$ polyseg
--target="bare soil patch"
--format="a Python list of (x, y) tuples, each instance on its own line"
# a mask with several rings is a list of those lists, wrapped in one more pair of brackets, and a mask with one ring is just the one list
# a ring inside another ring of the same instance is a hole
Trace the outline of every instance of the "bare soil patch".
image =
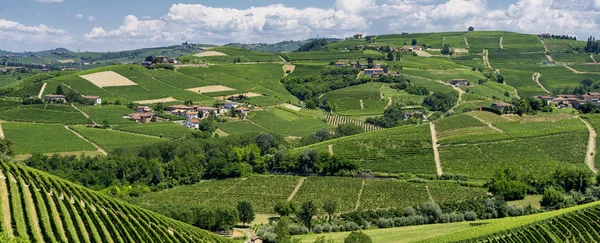
[(218, 92), (236, 90), (234, 89), (226, 86), (220, 85), (211, 85), (209, 86), (205, 86), (187, 89), (189, 91), (200, 93), (205, 93)]
[(63, 64), (70, 63), (74, 63), (75, 61), (71, 59), (66, 59), (62, 60), (58, 60), (59, 63)]
[(285, 104), (281, 104), (282, 107), (292, 110), (296, 111), (300, 111), (302, 108), (291, 104), (287, 104), (287, 103)]
[(5, 138), (5, 136), (0, 122), (0, 138), (3, 139)]
[(221, 52), (215, 51), (204, 51), (193, 55), (197, 57), (201, 57), (218, 56), (229, 56), (226, 54)]
[(429, 53), (425, 51), (416, 50), (412, 50), (419, 56), (428, 57), (429, 57), (433, 56)]
[(168, 97), (168, 98), (157, 99), (151, 100), (147, 100), (135, 101), (136, 103), (141, 104), (149, 104), (164, 103), (178, 101), (172, 97)]
[[(285, 64), (284, 66), (283, 64), (284, 77), (288, 76), (288, 75), (294, 71), (296, 66), (295, 65)], [(289, 70), (289, 74), (288, 72)]]
[(294, 190), (290, 195), (287, 200), (287, 201), (291, 201), (294, 197), (295, 195), (301, 187), (302, 186), (304, 181), (305, 181), (306, 177), (301, 177), (299, 180), (297, 185)]
[(106, 72), (101, 72), (85, 75), (79, 76), (89, 81), (95, 85), (101, 88), (105, 87), (126, 86), (130, 86), (137, 85), (136, 83), (121, 75), (115, 72), (111, 71), (104, 71)]

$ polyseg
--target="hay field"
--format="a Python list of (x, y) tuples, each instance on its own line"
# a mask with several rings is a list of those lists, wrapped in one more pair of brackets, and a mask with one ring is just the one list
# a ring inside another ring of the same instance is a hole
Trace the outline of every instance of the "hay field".
[(178, 101), (172, 97), (167, 97), (169, 98), (155, 99), (149, 100), (145, 100), (135, 101), (135, 103), (140, 104), (149, 104), (164, 103)]
[(85, 75), (79, 76), (89, 81), (95, 85), (101, 88), (105, 87), (126, 86), (132, 86), (137, 84), (125, 77), (115, 72), (111, 71), (104, 71), (106, 72), (101, 72)]
[(221, 52), (215, 51), (206, 51), (199, 53), (193, 55), (197, 57), (201, 57), (218, 56), (229, 56), (226, 54)]
[(211, 85), (209, 86), (205, 86), (187, 89), (188, 90), (193, 92), (202, 93), (207, 93), (218, 92), (235, 90), (235, 89), (222, 85)]

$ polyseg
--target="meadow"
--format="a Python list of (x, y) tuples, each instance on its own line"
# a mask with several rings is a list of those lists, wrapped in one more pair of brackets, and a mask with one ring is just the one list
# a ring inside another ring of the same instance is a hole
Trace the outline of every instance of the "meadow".
[(321, 97), (333, 105), (335, 113), (341, 115), (353, 116), (370, 115), (381, 115), (388, 103), (388, 99), (382, 99), (380, 94), (381, 90), (384, 86), (384, 84), (375, 82), (367, 83), (336, 90), (329, 92)]
[(132, 133), (155, 136), (159, 137), (172, 138), (176, 139), (185, 137), (191, 134), (193, 130), (179, 124), (171, 122), (162, 122), (158, 123), (138, 124), (120, 125), (114, 128), (117, 130), (124, 131)]
[(218, 122), (217, 127), (223, 131), (229, 134), (235, 135), (253, 132), (260, 132), (269, 133), (274, 131), (255, 125), (255, 124), (248, 121), (229, 121), (231, 122), (219, 123)]
[(93, 146), (66, 129), (63, 125), (35, 124), (11, 122), (2, 122), (2, 128), (6, 138), (14, 142), (14, 154), (51, 153), (83, 151), (92, 151), (96, 150)]
[(135, 112), (135, 111), (124, 106), (112, 105), (102, 105), (100, 106), (80, 106), (79, 109), (89, 115), (96, 123), (101, 124), (105, 121), (109, 123), (109, 125), (124, 124), (131, 124), (136, 122), (122, 117)]

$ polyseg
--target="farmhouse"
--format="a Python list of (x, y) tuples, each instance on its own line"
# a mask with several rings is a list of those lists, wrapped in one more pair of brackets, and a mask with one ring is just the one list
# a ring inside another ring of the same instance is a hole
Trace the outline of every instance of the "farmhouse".
[(358, 33), (353, 36), (355, 39), (359, 39), (363, 38), (363, 34)]
[(454, 79), (450, 81), (451, 85), (456, 86), (467, 86), (468, 84), (468, 80), (464, 79)]
[(179, 62), (177, 58), (169, 58), (168, 61), (168, 63), (174, 64), (178, 64)]
[(184, 126), (185, 126), (192, 129), (199, 129), (200, 120), (198, 119), (188, 119), (184, 122)]
[(419, 51), (423, 50), (423, 47), (414, 45), (409, 45), (411, 46), (404, 46), (399, 50), (406, 51), (412, 51), (417, 50)]
[(199, 117), (199, 112), (195, 111), (188, 111), (185, 113), (186, 119), (198, 119)]
[(148, 61), (143, 61), (145, 62), (140, 62), (140, 65), (147, 68), (151, 68), (153, 65), (153, 63)]
[(168, 63), (169, 61), (169, 59), (167, 57), (163, 56), (156, 56), (155, 59), (156, 63)]
[(173, 105), (168, 107), (169, 111), (174, 112), (172, 111), (180, 110), (189, 111), (187, 110), (192, 110), (195, 108), (184, 105)]
[(43, 100), (50, 101), (48, 102), (55, 103), (65, 103), (66, 101), (65, 97), (64, 95), (48, 94), (43, 96)]
[(236, 114), (239, 114), (242, 119), (244, 119), (248, 114), (250, 110), (248, 108), (242, 107), (240, 107), (235, 109)]
[(83, 96), (83, 98), (89, 101), (93, 104), (96, 105), (100, 105), (102, 103), (102, 99), (98, 96)]
[(345, 67), (346, 65), (346, 63), (344, 62), (338, 61), (340, 62), (336, 62), (335, 65), (337, 67)]
[(236, 107), (238, 107), (238, 103), (230, 101), (229, 101), (225, 103), (223, 107), (226, 109), (238, 108)]
[(539, 99), (548, 103), (548, 104), (553, 103), (555, 98), (554, 98), (550, 96), (533, 96), (534, 99)]
[(50, 71), (50, 69), (46, 68), (44, 68), (40, 70), (42, 73), (46, 73)]
[(380, 68), (374, 68), (372, 69), (365, 69), (364, 72), (365, 75), (376, 75), (383, 74), (384, 72), (384, 70)]
[(500, 111), (505, 111), (503, 110), (507, 107), (513, 107), (513, 105), (508, 103), (502, 102), (496, 102), (498, 103), (493, 103), (491, 106), (491, 108), (496, 109)]
[(0, 73), (4, 73), (8, 72), (8, 69), (4, 68), (0, 68)]
[(152, 109), (150, 107), (146, 106), (138, 106), (136, 109), (137, 112), (140, 113), (147, 113), (152, 111)]
[(154, 117), (154, 113), (150, 112), (146, 112), (142, 113), (140, 112), (136, 112), (138, 113), (133, 113), (128, 115), (129, 119), (135, 120), (138, 123), (147, 123), (151, 122), (153, 117)]

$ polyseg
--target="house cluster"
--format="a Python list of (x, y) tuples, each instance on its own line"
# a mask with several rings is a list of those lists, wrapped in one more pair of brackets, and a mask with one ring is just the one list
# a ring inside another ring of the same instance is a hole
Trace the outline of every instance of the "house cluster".
[(556, 97), (546, 96), (534, 96), (533, 98), (542, 100), (550, 104), (550, 103), (554, 104), (556, 108), (574, 108), (578, 109), (582, 105), (586, 103), (591, 103), (600, 106), (600, 92), (589, 92), (582, 95), (557, 95)]
[(179, 62), (180, 61), (176, 58), (170, 58), (163, 56), (157, 56), (154, 58), (154, 62), (146, 61), (141, 62), (140, 65), (146, 67), (146, 68), (150, 68), (157, 64), (178, 64)]
[(183, 125), (189, 128), (195, 129), (199, 129), (200, 120), (204, 119), (212, 115), (223, 116), (229, 114), (229, 111), (233, 109), (235, 113), (241, 117), (245, 118), (248, 114), (250, 110), (245, 107), (241, 107), (238, 103), (234, 102), (228, 102), (219, 108), (215, 107), (197, 106), (176, 105), (170, 106), (169, 105), (168, 109), (171, 115), (181, 117), (185, 117), (185, 121)]
[(51, 103), (65, 103), (66, 101), (66, 96), (62, 95), (54, 94), (47, 94), (42, 97), (43, 100), (48, 102)]
[(454, 79), (450, 81), (450, 84), (454, 86), (468, 86), (469, 84), (468, 80), (466, 79)]
[(137, 106), (136, 108), (136, 112), (128, 115), (126, 118), (133, 120), (134, 120), (138, 123), (147, 123), (151, 122), (155, 114), (153, 113), (151, 108), (147, 106)]
[(368, 64), (363, 64), (356, 62), (352, 62), (348, 64), (345, 63), (345, 62), (339, 61), (335, 63), (335, 66), (340, 67), (347, 67), (363, 69), (363, 73), (366, 75), (370, 75), (372, 77), (377, 77), (380, 75), (385, 75), (387, 74), (384, 69), (383, 69), (381, 64), (374, 64), (370, 69)]
[(504, 102), (496, 102), (491, 105), (491, 108), (496, 109), (502, 112), (508, 107), (514, 107), (514, 105)]
[(421, 46), (414, 45), (410, 45), (408, 46), (404, 46), (399, 50), (407, 52), (410, 51), (422, 51), (423, 49), (423, 47)]

